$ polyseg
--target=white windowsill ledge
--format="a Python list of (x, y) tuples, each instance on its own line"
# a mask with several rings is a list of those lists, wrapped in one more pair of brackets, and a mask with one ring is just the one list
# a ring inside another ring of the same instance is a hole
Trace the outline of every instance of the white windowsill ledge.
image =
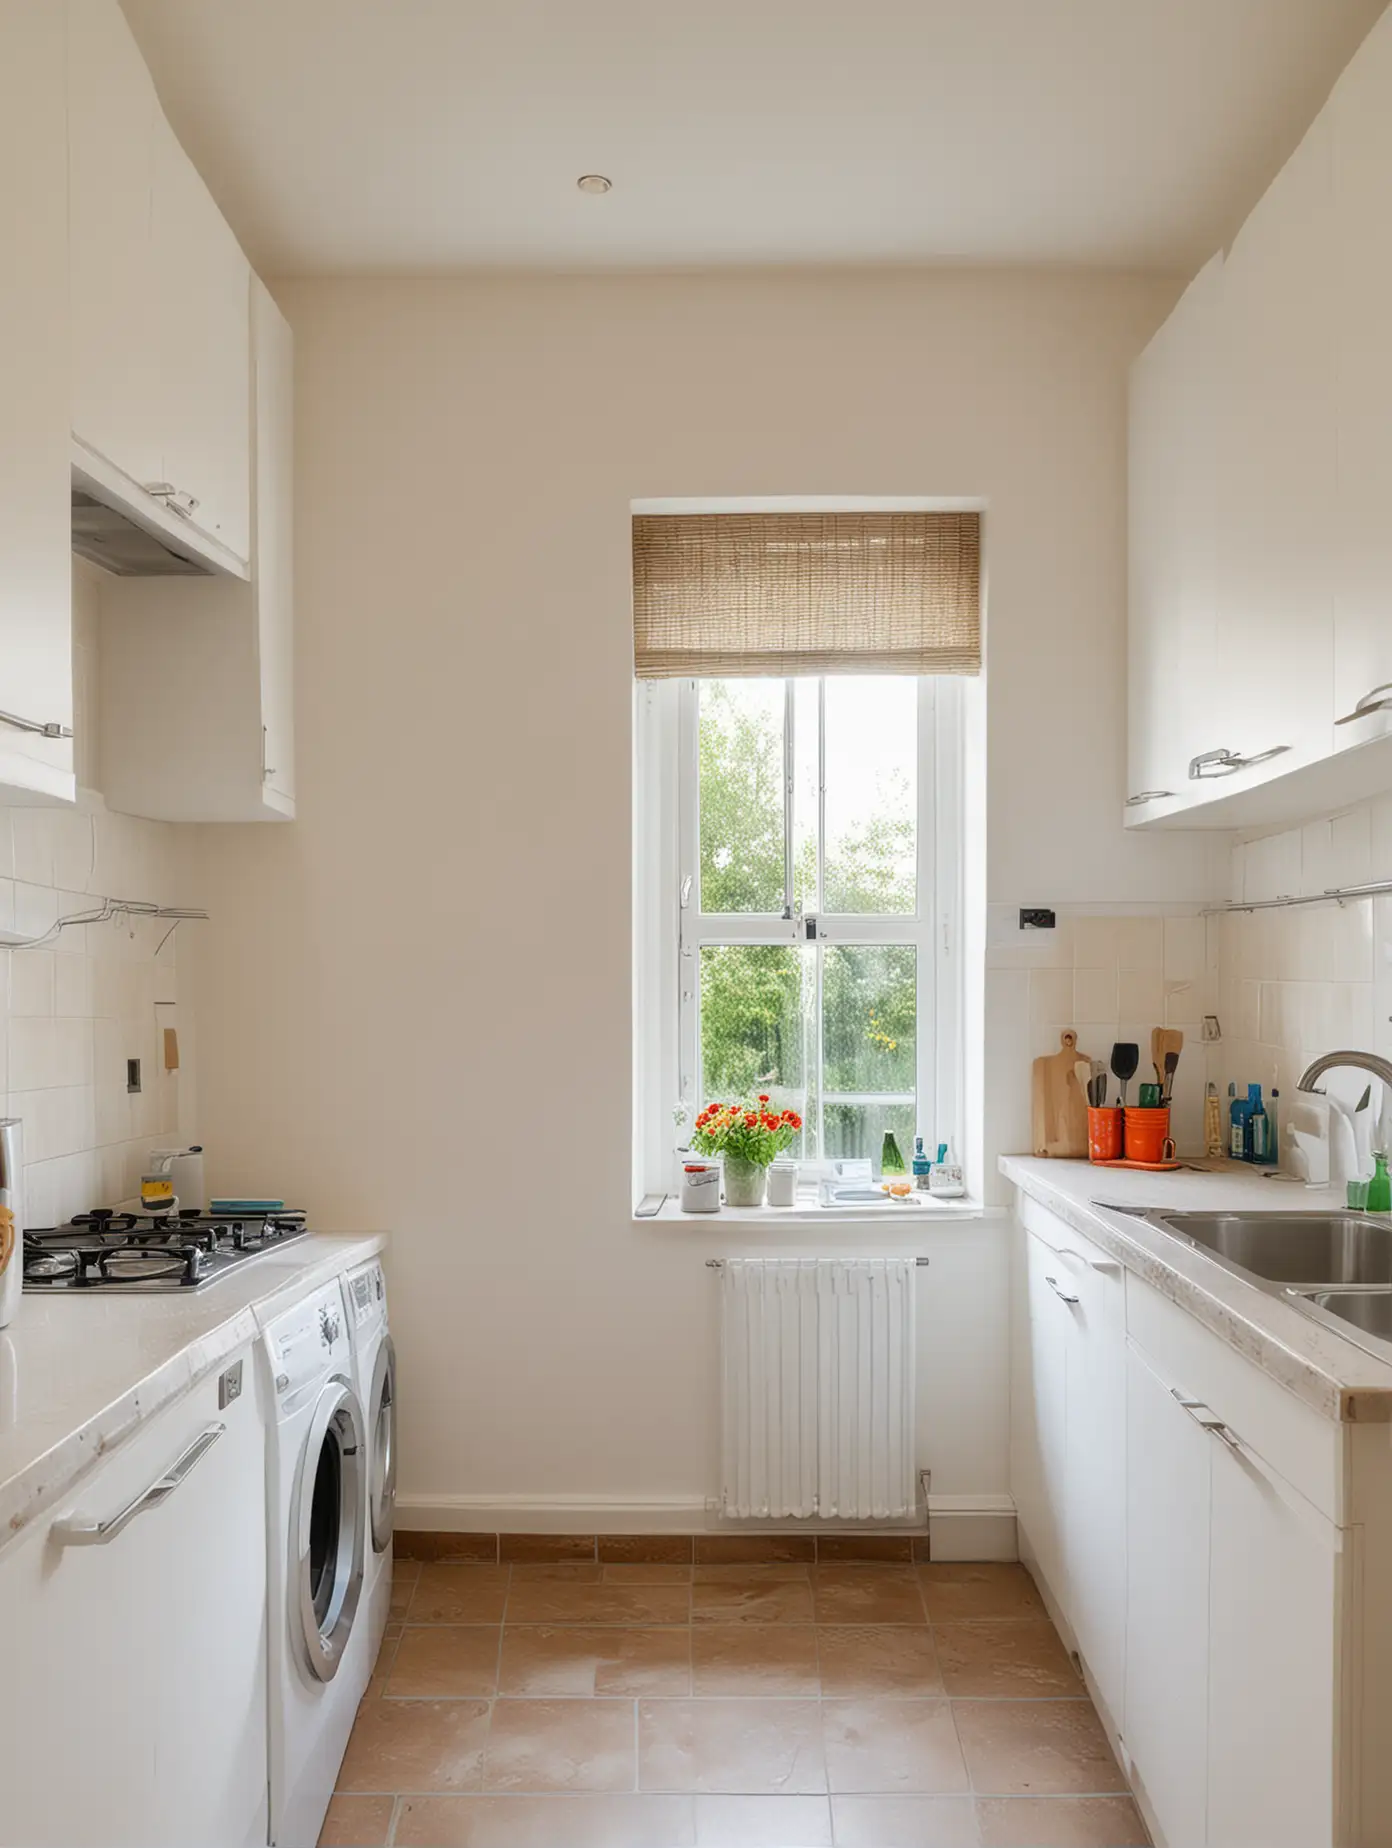
[(794, 1207), (725, 1208), (713, 1213), (683, 1213), (676, 1195), (669, 1195), (657, 1214), (640, 1218), (635, 1214), (633, 1224), (650, 1225), (678, 1222), (690, 1228), (746, 1228), (767, 1232), (782, 1226), (806, 1231), (812, 1228), (869, 1229), (912, 1238), (936, 1222), (982, 1219), (991, 1211), (976, 1199), (923, 1196), (905, 1205), (824, 1207), (811, 1198), (801, 1199)]

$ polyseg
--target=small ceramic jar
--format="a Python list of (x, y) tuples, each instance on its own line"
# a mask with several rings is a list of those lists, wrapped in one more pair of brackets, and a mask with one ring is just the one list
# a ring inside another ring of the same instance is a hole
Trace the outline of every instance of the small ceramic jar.
[(797, 1178), (797, 1163), (792, 1158), (779, 1157), (769, 1165), (766, 1197), (769, 1207), (792, 1207), (796, 1202)]

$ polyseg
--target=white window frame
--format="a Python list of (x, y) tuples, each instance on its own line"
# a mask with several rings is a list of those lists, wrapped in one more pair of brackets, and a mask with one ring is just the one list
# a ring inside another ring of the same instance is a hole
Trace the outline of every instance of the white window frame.
[[(635, 684), (634, 767), (635, 806), (634, 1137), (636, 1195), (676, 1191), (676, 1153), (700, 1106), (698, 956), (703, 943), (804, 943), (804, 918), (699, 913), (697, 681), (671, 680)], [(917, 1029), (916, 1108), (919, 1133), (963, 1145), (963, 688), (958, 678), (922, 677), (918, 683), (918, 915), (865, 917), (818, 913), (818, 940), (824, 944), (911, 943), (917, 947)], [(792, 696), (790, 682), (785, 717), (786, 800), (791, 801)], [(803, 1175), (811, 1178), (822, 1164), (803, 1163)], [(837, 1092), (832, 1101), (854, 1101)]]

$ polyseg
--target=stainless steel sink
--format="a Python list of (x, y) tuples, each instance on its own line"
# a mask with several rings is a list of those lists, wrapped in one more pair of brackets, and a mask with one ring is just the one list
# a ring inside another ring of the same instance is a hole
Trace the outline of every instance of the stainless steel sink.
[(1130, 1214), (1200, 1250), (1234, 1274), (1332, 1328), (1384, 1360), (1392, 1362), (1392, 1220), (1353, 1212), (1192, 1213), (1113, 1208)]
[(1232, 1266), (1265, 1281), (1283, 1285), (1392, 1284), (1392, 1221), (1353, 1213), (1290, 1213), (1213, 1214), (1152, 1212), (1145, 1218), (1205, 1249)]

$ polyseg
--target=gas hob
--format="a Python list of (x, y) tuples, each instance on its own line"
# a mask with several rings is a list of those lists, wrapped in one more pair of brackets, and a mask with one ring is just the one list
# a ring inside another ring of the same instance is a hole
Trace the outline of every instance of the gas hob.
[(25, 1293), (82, 1292), (157, 1294), (206, 1288), (239, 1266), (306, 1234), (304, 1215), (296, 1210), (238, 1217), (209, 1216), (191, 1210), (168, 1215), (123, 1214), (94, 1209), (59, 1227), (25, 1231), (23, 1285)]

